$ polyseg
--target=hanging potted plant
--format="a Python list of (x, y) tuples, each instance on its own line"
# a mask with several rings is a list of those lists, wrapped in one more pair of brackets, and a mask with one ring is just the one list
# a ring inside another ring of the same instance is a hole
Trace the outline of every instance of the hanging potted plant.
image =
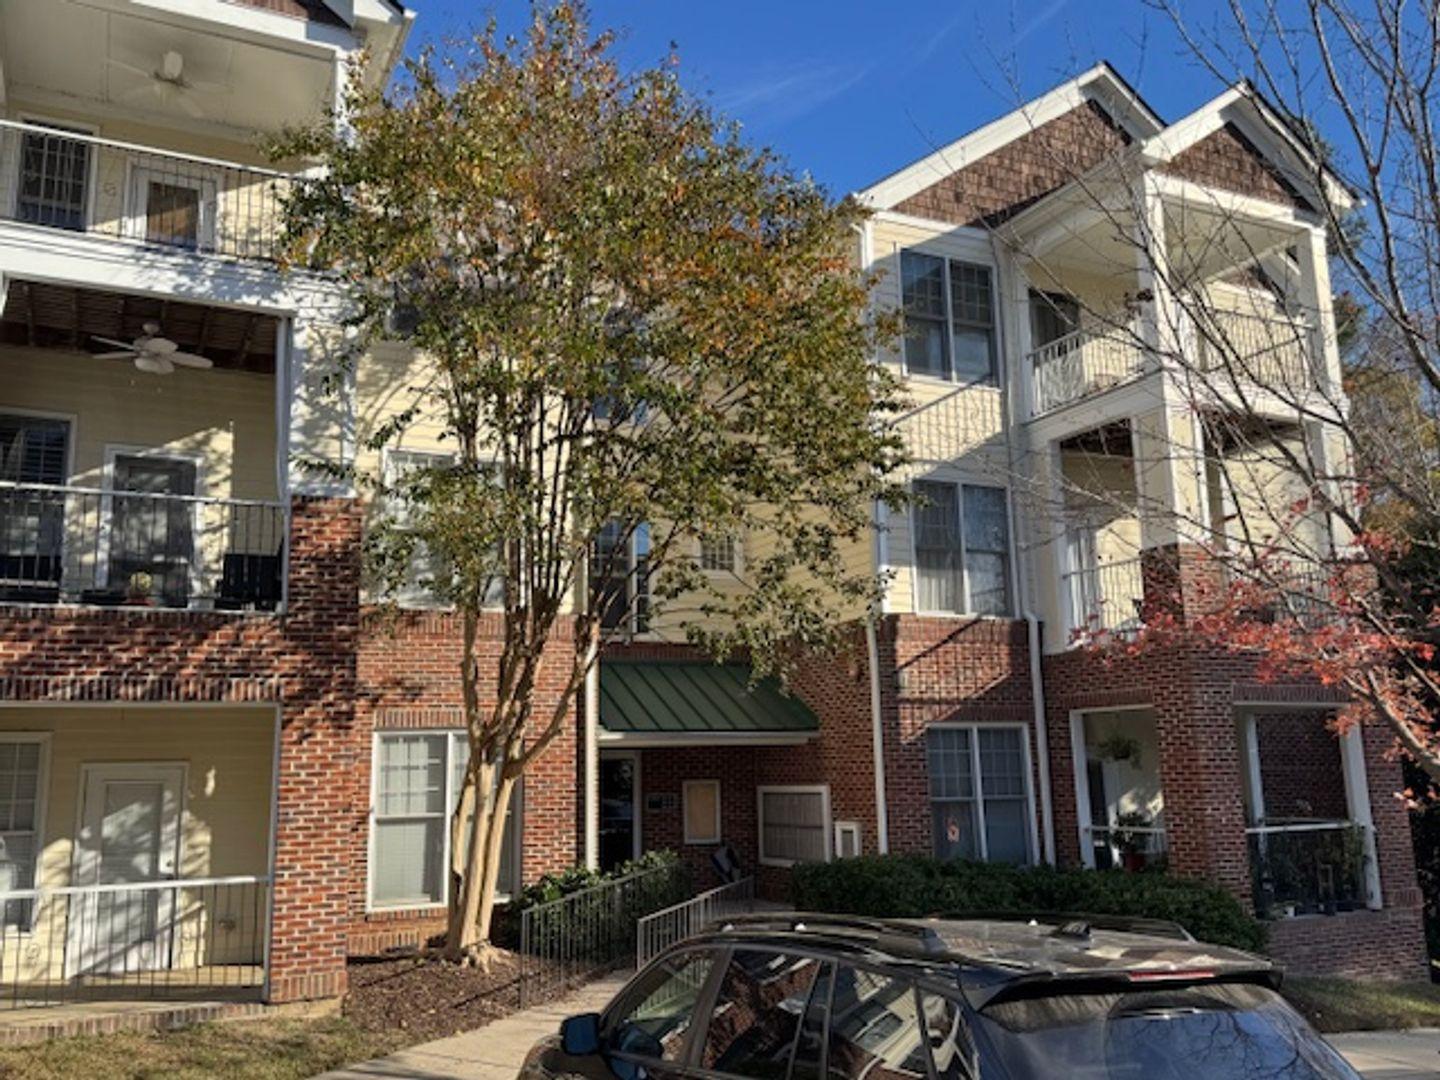
[(1116, 732), (1105, 737), (1096, 744), (1094, 750), (1096, 756), (1101, 759), (1113, 762), (1133, 762), (1138, 766), (1141, 754), (1141, 745), (1135, 737)]
[(153, 577), (150, 573), (143, 571), (136, 571), (130, 575), (127, 581), (126, 594), (124, 603), (128, 606), (153, 606), (152, 590), (153, 586)]

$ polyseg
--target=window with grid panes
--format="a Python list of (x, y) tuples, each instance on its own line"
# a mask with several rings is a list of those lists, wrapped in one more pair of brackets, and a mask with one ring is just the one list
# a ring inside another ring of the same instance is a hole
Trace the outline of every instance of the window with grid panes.
[(44, 127), (50, 131), (25, 131), (21, 138), (19, 183), (16, 200), (16, 216), (19, 221), (82, 232), (86, 227), (90, 149), (90, 144), (67, 136), (66, 129), (57, 125), (34, 123), (32, 127)]
[[(450, 817), (458, 803), (470, 747), (463, 731), (376, 733), (375, 790), (371, 877), (371, 905), (378, 907), (430, 906), (445, 903), (450, 860)], [(507, 808), (497, 892), (510, 895), (515, 887), (516, 814), (519, 795), (518, 785)]]
[(830, 854), (829, 841), (830, 823), (828, 819), (826, 792), (823, 788), (761, 788), (759, 805), (759, 858), (761, 863), (771, 865), (790, 865), (797, 862), (826, 861)]
[(931, 481), (917, 481), (913, 487), (918, 498), (913, 511), (913, 541), (915, 554), (916, 602), (921, 611), (1003, 615), (1011, 614), (1007, 504), (1005, 489)]
[(991, 269), (983, 266), (907, 250), (901, 254), (901, 288), (905, 322), (904, 355), (907, 373), (928, 375), (970, 384), (993, 384), (997, 383), (994, 302)]
[(934, 852), (938, 857), (1020, 863), (1031, 862), (1028, 786), (1022, 730), (1015, 727), (951, 726), (929, 728), (926, 738)]
[[(34, 887), (39, 841), (37, 830), (43, 770), (43, 743), (37, 739), (12, 739), (0, 741), (0, 891), (29, 889)], [(0, 926), (29, 928), (32, 916), (32, 900), (10, 900), (5, 903)]]
[(700, 541), (701, 569), (710, 572), (734, 572), (737, 564), (737, 545), (734, 537), (729, 535), (703, 536)]

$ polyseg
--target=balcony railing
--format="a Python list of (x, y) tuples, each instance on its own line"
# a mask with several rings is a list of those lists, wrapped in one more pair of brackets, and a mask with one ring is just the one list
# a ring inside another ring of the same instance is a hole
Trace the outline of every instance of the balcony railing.
[(231, 877), (0, 891), (0, 1009), (32, 1008), (73, 1002), (148, 999), (164, 1000), (254, 998), (264, 986), (270, 879), (258, 876)]
[(1267, 918), (1358, 909), (1367, 904), (1366, 867), (1367, 836), (1365, 827), (1349, 821), (1295, 821), (1257, 825), (1246, 829), (1256, 910)]
[(1104, 633), (1119, 635), (1131, 634), (1140, 628), (1144, 594), (1141, 558), (1135, 558), (1088, 566), (1062, 575), (1061, 586), (1069, 608), (1069, 628), (1072, 635), (1082, 636)]
[(0, 119), (0, 216), (12, 221), (125, 240), (159, 248), (267, 261), (275, 256), (284, 194), (296, 178), (281, 172), (126, 143), (44, 125)]
[(1124, 327), (1109, 326), (1099, 329), (1080, 329), (1048, 343), (1029, 353), (1029, 359), (1034, 381), (1034, 413), (1038, 416), (1116, 387), (1143, 373), (1146, 366), (1146, 354), (1135, 330)]
[(1301, 320), (1236, 312), (1215, 312), (1208, 327), (1196, 333), (1202, 369), (1219, 389), (1225, 389), (1229, 381), (1264, 387), (1284, 395), (1306, 393), (1316, 385), (1310, 345), (1311, 328)]
[(278, 502), (210, 498), (0, 481), (0, 602), (40, 604), (67, 603), (173, 608), (212, 608), (230, 610), (275, 610), (282, 601), (284, 546), (288, 530), (288, 509)]
[(1124, 869), (1128, 871), (1164, 868), (1168, 857), (1168, 845), (1166, 829), (1162, 826), (1105, 826), (1087, 825), (1082, 827), (1094, 854), (1094, 866), (1099, 869)]

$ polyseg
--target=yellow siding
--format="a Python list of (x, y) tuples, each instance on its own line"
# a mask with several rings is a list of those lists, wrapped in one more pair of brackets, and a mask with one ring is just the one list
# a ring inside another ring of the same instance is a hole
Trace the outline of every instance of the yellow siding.
[[(43, 846), (37, 873), (38, 888), (71, 886), (76, 838), (82, 815), (82, 766), (89, 764), (181, 763), (187, 767), (182, 803), (179, 878), (268, 874), (275, 715), (272, 708), (74, 707), (0, 709), (0, 732), (46, 733), (49, 737), (47, 776), (42, 816)], [(63, 901), (56, 897), (40, 907), (31, 933), (8, 929), (2, 976), (22, 978), (58, 977), (64, 951), (63, 942), (52, 939), (65, 933)], [(184, 941), (194, 950), (209, 919), (243, 919), (248, 934), (256, 894), (251, 890), (229, 894), (191, 893), (185, 899)], [(211, 955), (204, 962), (232, 962), (242, 958)], [(244, 910), (219, 910), (231, 904), (240, 905)]]

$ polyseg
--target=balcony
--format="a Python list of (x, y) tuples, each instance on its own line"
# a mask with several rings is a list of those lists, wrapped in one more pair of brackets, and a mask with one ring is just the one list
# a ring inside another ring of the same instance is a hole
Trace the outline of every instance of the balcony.
[(1201, 371), (1217, 390), (1224, 391), (1232, 384), (1263, 387), (1290, 399), (1309, 394), (1317, 384), (1317, 373), (1311, 360), (1311, 327), (1302, 320), (1248, 313), (1227, 311), (1214, 313), (1205, 326), (1197, 328), (1196, 337)]
[(1061, 579), (1062, 593), (1068, 605), (1070, 634), (1073, 640), (1102, 636), (1121, 637), (1132, 635), (1141, 628), (1144, 597), (1142, 562), (1138, 556), (1097, 565), (1089, 565), (1063, 574)]
[(288, 509), (283, 503), (0, 481), (0, 602), (243, 611), (275, 611), (282, 601), (284, 546), (288, 530)]
[(1136, 329), (1118, 326), (1106, 326), (1098, 329), (1079, 329), (1056, 339), (1030, 352), (1027, 359), (1033, 376), (1034, 398), (1033, 415), (1040, 416), (1122, 385), (1144, 373), (1146, 369), (1146, 355)]
[(0, 219), (122, 241), (160, 250), (247, 260), (272, 260), (276, 253), (284, 194), (295, 181), (291, 175), (258, 167), (171, 152), (31, 123), (0, 120), (0, 160), (9, 164), (0, 174)]
[(1367, 857), (1367, 828), (1347, 820), (1287, 821), (1280, 823), (1262, 823), (1246, 829), (1252, 877), (1252, 890), (1258, 914), (1271, 918), (1355, 910), (1367, 907), (1366, 861)]

